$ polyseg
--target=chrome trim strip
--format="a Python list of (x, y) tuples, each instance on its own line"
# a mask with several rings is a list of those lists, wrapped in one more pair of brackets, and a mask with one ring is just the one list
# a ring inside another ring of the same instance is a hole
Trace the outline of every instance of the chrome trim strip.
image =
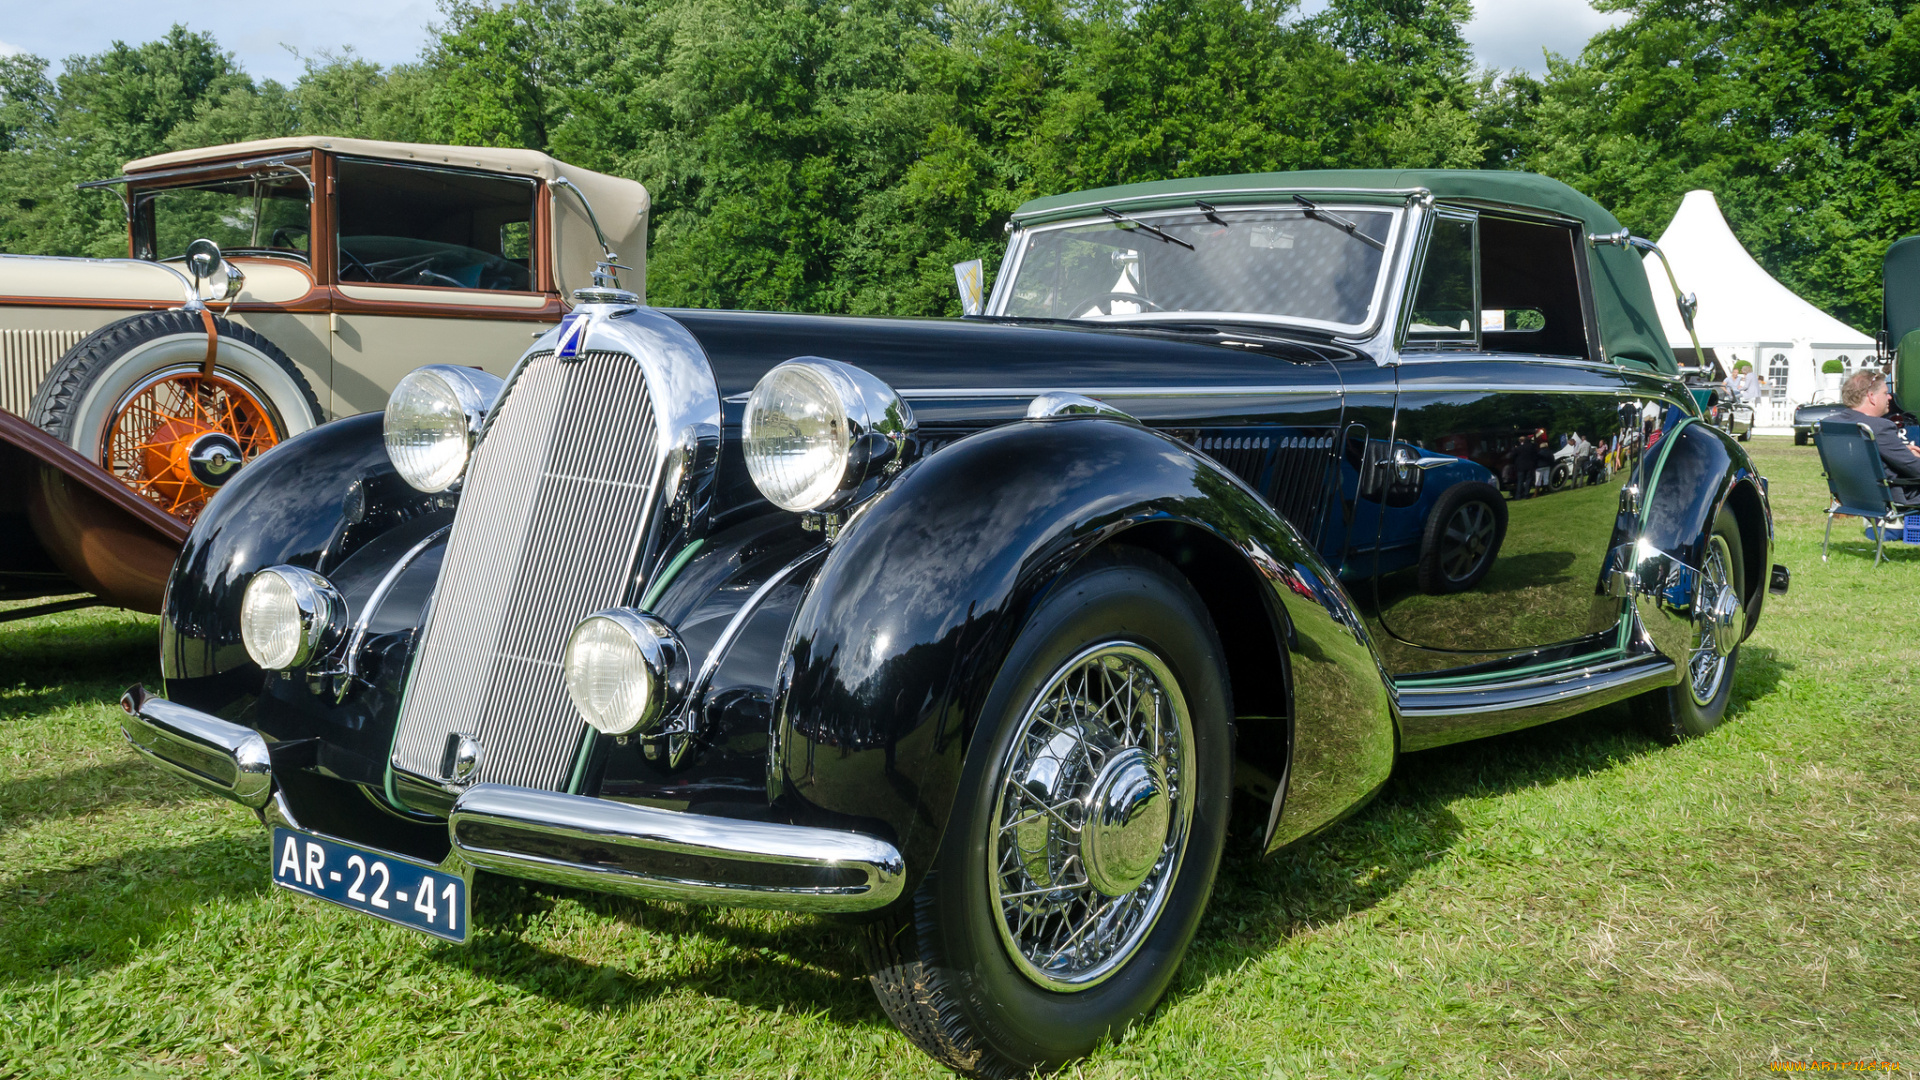
[[(1557, 715), (1567, 715), (1605, 703), (1589, 699), (1604, 692), (1624, 690), (1631, 692), (1669, 683), (1677, 669), (1665, 656), (1635, 656), (1595, 667), (1566, 670), (1535, 678), (1475, 686), (1426, 689), (1398, 686), (1399, 711), (1404, 718), (1433, 722), (1450, 718), (1574, 706), (1559, 710)], [(1550, 716), (1517, 716), (1517, 727), (1557, 717)], [(1615, 693), (1610, 700), (1629, 695)]]
[(686, 733), (695, 729), (713, 678), (748, 622), (771, 592), (785, 583), (809, 563), (825, 555), (830, 549), (829, 545), (823, 544), (801, 555), (771, 575), (755, 589), (730, 619), (709, 649), (684, 705), (667, 725), (667, 732)]
[(1430, 696), (1493, 694), (1508, 692), (1522, 692), (1545, 681), (1562, 680), (1571, 675), (1593, 676), (1642, 664), (1646, 658), (1638, 656), (1629, 656), (1572, 670), (1561, 669), (1546, 675), (1532, 675), (1503, 680), (1434, 687), (1423, 687), (1413, 680), (1404, 680), (1396, 685), (1401, 693), (1425, 697)]
[(266, 805), (274, 786), (268, 749), (263, 738), (253, 730), (147, 693), (143, 685), (135, 684), (124, 694), (120, 704), (127, 715), (120, 722), (128, 742), (144, 757), (172, 773), (257, 811)]
[(1097, 399), (1112, 397), (1240, 397), (1285, 394), (1307, 394), (1342, 397), (1346, 393), (1341, 387), (1288, 385), (1284, 386), (1245, 386), (1153, 387), (1131, 386), (1107, 387), (1062, 387), (1056, 385), (1035, 387), (951, 388), (903, 388), (898, 391), (902, 396), (929, 399), (963, 399), (981, 397), (1031, 398), (1049, 393), (1071, 393)]
[(372, 617), (377, 612), (400, 577), (417, 557), (449, 532), (453, 526), (447, 525), (429, 534), (406, 552), (388, 569), (367, 599), (349, 637), (344, 656), (344, 665), (339, 674), (346, 676), (335, 692), (343, 698), (349, 686), (358, 678), (358, 652), (365, 640)]
[[(1344, 397), (1346, 392), (1340, 386), (1258, 386), (1232, 385), (1227, 386), (1177, 387), (1084, 387), (1064, 388), (1057, 386), (965, 388), (957, 387), (897, 389), (900, 396), (934, 400), (964, 400), (980, 398), (1032, 398), (1047, 394), (1074, 394), (1096, 399), (1114, 397), (1237, 397), (1303, 394)], [(750, 395), (743, 393), (724, 398), (728, 404), (744, 404)]]
[(862, 912), (896, 900), (904, 884), (904, 860), (894, 845), (871, 835), (819, 828), (715, 817), (498, 784), (478, 784), (458, 798), (448, 820), (454, 850), (475, 867), (513, 876), (643, 898), (815, 912)]

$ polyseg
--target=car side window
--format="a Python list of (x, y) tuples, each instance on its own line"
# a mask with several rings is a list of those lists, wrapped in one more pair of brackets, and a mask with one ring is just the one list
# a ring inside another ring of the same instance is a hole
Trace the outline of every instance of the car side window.
[(337, 218), (337, 275), (340, 282), (411, 285), (453, 289), (531, 291), (533, 287), (533, 217), (538, 184), (530, 179), (341, 158), (336, 162)]
[(1472, 346), (1477, 344), (1478, 316), (1477, 244), (1476, 223), (1472, 216), (1448, 214), (1442, 210), (1434, 220), (1415, 292), (1407, 334), (1408, 347)]
[(1576, 226), (1512, 217), (1490, 212), (1473, 215), (1443, 210), (1437, 211), (1414, 296), (1406, 339), (1407, 348), (1482, 348), (1491, 351), (1574, 358), (1589, 357), (1589, 339), (1579, 266), (1581, 236)]
[(1580, 231), (1572, 225), (1511, 218), (1483, 212), (1479, 220), (1480, 323), (1484, 348), (1491, 350), (1583, 359), (1590, 355), (1578, 263), (1582, 255)]

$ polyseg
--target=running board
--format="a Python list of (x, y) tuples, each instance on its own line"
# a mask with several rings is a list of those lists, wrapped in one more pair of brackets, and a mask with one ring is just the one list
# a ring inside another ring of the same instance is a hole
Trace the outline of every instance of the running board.
[(1673, 684), (1678, 670), (1665, 656), (1642, 654), (1531, 677), (1492, 682), (1431, 687), (1416, 684), (1398, 686), (1398, 709), (1401, 725), (1402, 751), (1420, 750), (1516, 730), (1567, 717)]

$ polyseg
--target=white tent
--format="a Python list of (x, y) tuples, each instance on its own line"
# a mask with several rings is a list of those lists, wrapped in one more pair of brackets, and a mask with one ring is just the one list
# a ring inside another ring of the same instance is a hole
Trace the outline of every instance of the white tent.
[[(1689, 191), (1659, 243), (1682, 290), (1698, 297), (1695, 325), (1701, 347), (1714, 352), (1728, 371), (1739, 360), (1749, 361), (1767, 382), (1767, 401), (1757, 410), (1756, 427), (1783, 433), (1789, 428), (1794, 405), (1816, 399), (1835, 399), (1842, 376), (1822, 376), (1820, 369), (1828, 359), (1840, 359), (1847, 371), (1874, 354), (1874, 339), (1844, 324), (1804, 300), (1769, 275), (1742, 246), (1726, 222), (1711, 191)], [(1673, 298), (1673, 289), (1658, 258), (1650, 254), (1643, 260), (1666, 336), (1675, 350), (1693, 346)]]

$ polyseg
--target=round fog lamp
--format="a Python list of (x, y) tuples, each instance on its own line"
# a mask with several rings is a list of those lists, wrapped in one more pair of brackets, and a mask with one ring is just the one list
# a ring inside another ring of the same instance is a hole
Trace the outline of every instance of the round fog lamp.
[(265, 670), (286, 670), (304, 665), (332, 641), (345, 615), (345, 603), (324, 577), (304, 568), (284, 565), (267, 568), (256, 573), (244, 591), (240, 614), (241, 639), (251, 659)]
[(652, 733), (684, 696), (688, 674), (684, 648), (672, 630), (651, 614), (625, 609), (611, 609), (585, 618), (571, 633), (564, 653), (563, 672), (568, 694), (585, 721), (601, 733), (612, 736)]

